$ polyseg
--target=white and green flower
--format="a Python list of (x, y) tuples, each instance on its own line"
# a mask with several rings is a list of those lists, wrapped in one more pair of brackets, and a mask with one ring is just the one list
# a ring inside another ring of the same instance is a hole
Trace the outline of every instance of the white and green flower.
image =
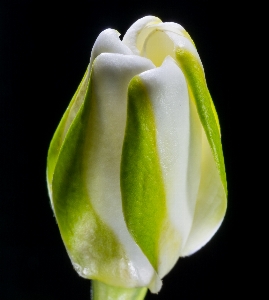
[(93, 47), (89, 66), (52, 139), (48, 156), (47, 179), (52, 208), (55, 214), (62, 238), (73, 265), (81, 276), (113, 286), (124, 288), (146, 287), (155, 293), (161, 289), (161, 279), (173, 268), (179, 257), (192, 254), (208, 242), (220, 226), (226, 210), (227, 188), (218, 117), (207, 87), (203, 67), (193, 41), (183, 27), (175, 23), (164, 23), (158, 18), (149, 16), (140, 19), (131, 26), (121, 41), (117, 31), (110, 28), (100, 33)]

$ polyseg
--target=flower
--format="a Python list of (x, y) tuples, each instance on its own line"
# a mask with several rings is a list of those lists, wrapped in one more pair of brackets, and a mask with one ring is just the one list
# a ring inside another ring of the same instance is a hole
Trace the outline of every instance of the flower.
[(208, 242), (221, 224), (226, 210), (227, 188), (218, 117), (207, 87), (203, 67), (193, 41), (183, 27), (175, 23), (163, 23), (159, 18), (148, 16), (135, 22), (120, 41), (118, 32), (112, 29), (104, 30), (98, 37), (93, 47), (89, 66), (52, 139), (48, 155), (47, 180), (51, 204), (67, 251), (74, 267), (81, 276), (102, 282), (109, 285), (128, 288), (147, 287), (154, 293), (161, 289), (161, 280), (171, 269), (180, 257), (192, 254)]

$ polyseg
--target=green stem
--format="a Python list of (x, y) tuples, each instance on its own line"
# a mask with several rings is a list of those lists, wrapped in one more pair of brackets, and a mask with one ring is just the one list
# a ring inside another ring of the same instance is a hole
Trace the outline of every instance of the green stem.
[(147, 288), (146, 287), (140, 288), (123, 288), (111, 286), (95, 280), (92, 280), (92, 300), (143, 300), (147, 292)]

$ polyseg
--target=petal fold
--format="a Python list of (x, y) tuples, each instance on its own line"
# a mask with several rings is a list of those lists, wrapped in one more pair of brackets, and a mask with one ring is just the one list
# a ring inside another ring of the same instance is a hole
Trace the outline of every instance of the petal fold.
[(198, 192), (192, 227), (187, 241), (182, 252), (182, 256), (190, 255), (197, 251), (209, 241), (218, 229), (222, 222), (226, 211), (227, 205), (226, 194), (213, 156), (212, 151), (204, 130), (202, 130), (202, 150), (201, 173), (201, 179)]
[(123, 38), (122, 42), (130, 48), (135, 55), (140, 55), (141, 50), (142, 50), (145, 39), (147, 37), (148, 33), (146, 29), (147, 28), (154, 24), (157, 24), (162, 22), (159, 18), (152, 16), (147, 16), (140, 19), (133, 24), (132, 25), (127, 31)]
[(131, 55), (133, 54), (132, 52), (119, 38), (120, 35), (119, 32), (113, 29), (106, 29), (100, 33), (95, 42), (91, 53), (90, 63), (90, 67), (92, 64), (96, 57), (102, 53), (114, 53), (127, 55)]

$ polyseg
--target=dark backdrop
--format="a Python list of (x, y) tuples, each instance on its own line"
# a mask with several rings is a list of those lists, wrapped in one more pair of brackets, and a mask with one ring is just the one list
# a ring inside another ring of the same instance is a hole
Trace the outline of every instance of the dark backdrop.
[(117, 1), (99, 1), (79, 0), (71, 2), (65, 1), (39, 0), (11, 1), (1, 0), (0, 5), (0, 129), (1, 136), (0, 231), (0, 299), (7, 300), (34, 299), (63, 300), (90, 299), (90, 281), (80, 278), (72, 268), (59, 234), (58, 228), (50, 208), (45, 179), (46, 157), (50, 141), (59, 121), (83, 75), (89, 61), (91, 48), (98, 34), (108, 27), (117, 29), (123, 35), (130, 25), (139, 18), (149, 14), (158, 16), (164, 21), (174, 21), (184, 26), (195, 42), (204, 66), (208, 85), (219, 115), (222, 130), (223, 146), (227, 172), (229, 196), (227, 214), (219, 231), (205, 247), (191, 257), (180, 259), (175, 268), (164, 279), (164, 284), (159, 296), (148, 294), (146, 299), (223, 299), (231, 295), (233, 290), (242, 290), (237, 278), (242, 277), (242, 263), (239, 255), (241, 242), (240, 234), (243, 228), (240, 222), (240, 208), (243, 199), (238, 198), (239, 193), (236, 178), (236, 158), (237, 152), (234, 141), (236, 127), (233, 104), (236, 96), (232, 91), (235, 87), (234, 74), (230, 69), (234, 64), (229, 41), (233, 35), (237, 35), (232, 4), (225, 1), (180, 0), (174, 1), (125, 1), (124, 5)]

